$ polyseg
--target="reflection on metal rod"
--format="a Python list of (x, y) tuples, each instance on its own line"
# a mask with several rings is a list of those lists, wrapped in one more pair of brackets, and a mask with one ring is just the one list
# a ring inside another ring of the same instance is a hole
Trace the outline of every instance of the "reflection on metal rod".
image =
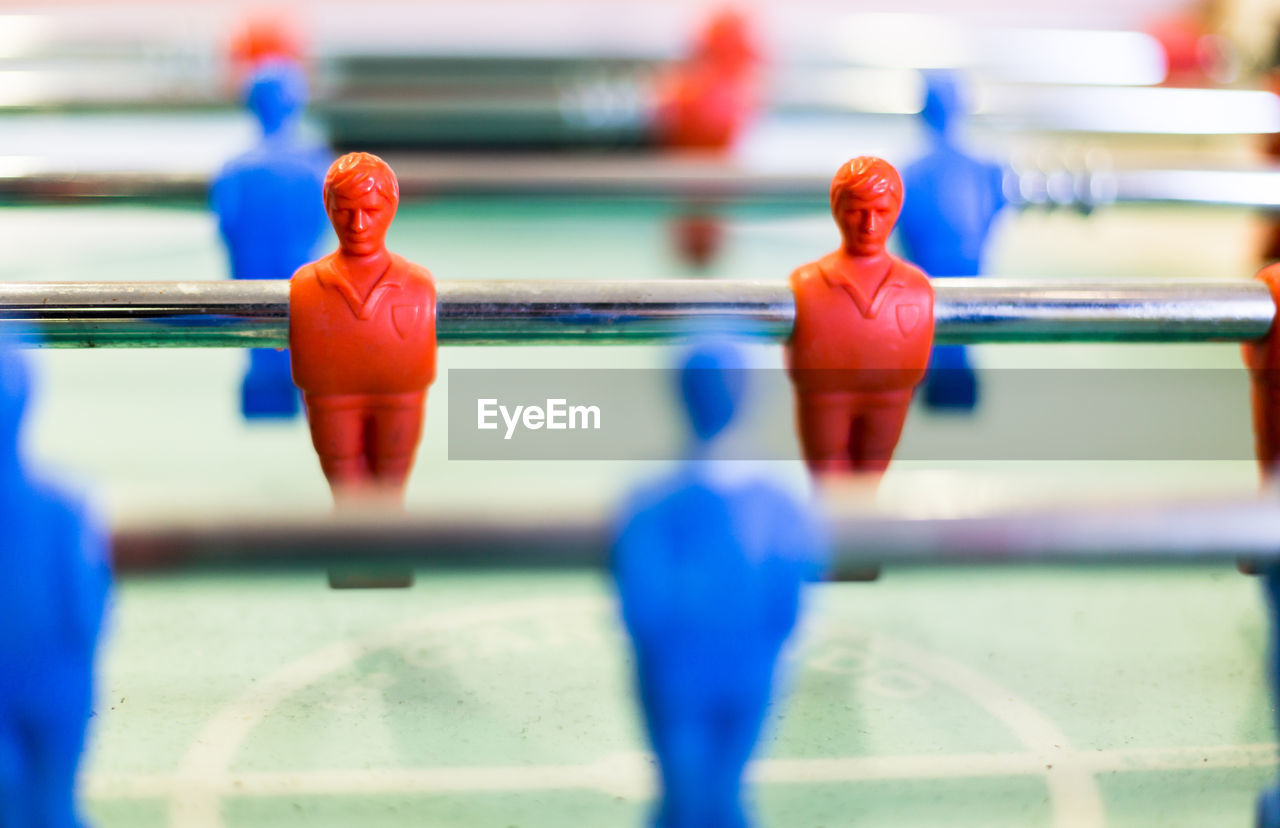
[[(834, 546), (832, 574), (835, 578), (873, 562), (889, 565), (945, 565), (967, 563), (1179, 563), (1280, 559), (1280, 502), (1270, 498), (951, 518), (903, 518), (867, 514), (838, 501), (828, 504), (826, 511)], [(602, 511), (544, 508), (535, 513), (424, 518), (376, 513), (307, 518), (163, 523), (119, 527), (114, 533), (114, 564), (119, 571), (196, 566), (245, 567), (391, 562), (483, 568), (538, 567), (599, 567), (605, 564), (610, 522)]]
[[(788, 339), (795, 315), (789, 287), (780, 281), (444, 281), (438, 284), (438, 336), (444, 344), (630, 344), (675, 340), (707, 325), (769, 342)], [(1141, 342), (1235, 341), (1261, 338), (1269, 330), (1277, 308), (1261, 282), (1125, 282), (1069, 284), (988, 279), (936, 279), (936, 341), (951, 343), (1092, 341)], [(282, 280), (152, 283), (48, 283), (0, 284), (0, 339), (31, 335), (36, 345), (50, 347), (286, 347), (288, 334), (288, 283)]]

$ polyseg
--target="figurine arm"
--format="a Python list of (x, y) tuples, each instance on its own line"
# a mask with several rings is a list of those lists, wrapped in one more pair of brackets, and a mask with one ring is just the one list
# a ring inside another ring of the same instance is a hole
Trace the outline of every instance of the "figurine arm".
[(1004, 189), (1005, 170), (1001, 165), (993, 163), (989, 165), (988, 173), (990, 181), (990, 188), (993, 195), (993, 217), (1008, 205), (1009, 201)]
[(309, 281), (316, 279), (316, 268), (317, 262), (308, 262), (298, 268), (290, 278), (291, 281)]
[(624, 513), (610, 550), (611, 569), (617, 585), (624, 621), (633, 638), (639, 641), (653, 641), (662, 629), (662, 621), (667, 615), (666, 598), (669, 587), (665, 563), (666, 537), (657, 503), (645, 503), (646, 498), (639, 498)]
[(409, 262), (409, 264), (415, 276), (425, 281), (430, 287), (430, 295), (432, 304), (435, 305), (436, 295), (436, 283), (433, 274), (425, 267), (416, 263)]
[(900, 260), (903, 270), (904, 281), (913, 289), (917, 289), (927, 293), (931, 316), (934, 297), (933, 283), (929, 276), (923, 269), (908, 261)]
[(822, 581), (829, 562), (830, 544), (825, 524), (809, 499), (801, 499), (781, 490), (777, 496), (778, 503), (774, 510), (777, 516), (775, 541), (776, 553), (779, 558), (799, 568), (802, 579), (808, 581)]
[(99, 523), (82, 504), (57, 499), (51, 504), (53, 531), (57, 549), (52, 551), (62, 570), (60, 581), (64, 586), (66, 632), (69, 640), (82, 652), (93, 648), (101, 627), (110, 582), (109, 553), (107, 534)]
[(816, 271), (815, 263), (809, 263), (796, 268), (791, 274), (788, 281), (793, 292), (801, 290), (806, 283), (815, 277)]
[(236, 200), (234, 196), (232, 181), (229, 170), (225, 167), (215, 178), (210, 186), (209, 199), (210, 210), (218, 216), (219, 231), (225, 240), (229, 240), (230, 229), (235, 225), (235, 212)]

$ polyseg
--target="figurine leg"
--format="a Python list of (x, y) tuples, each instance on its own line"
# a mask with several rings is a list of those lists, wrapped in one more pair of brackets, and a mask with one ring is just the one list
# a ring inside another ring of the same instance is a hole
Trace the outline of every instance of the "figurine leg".
[(85, 742), (85, 731), (91, 708), (91, 683), (84, 673), (90, 669), (90, 664), (66, 665), (40, 683), (39, 698), (30, 699), (29, 724), (33, 736), (28, 741), (28, 780), (33, 824), (53, 828), (79, 828), (82, 824), (75, 811), (75, 787), (77, 772)]
[(9, 719), (7, 711), (0, 710), (0, 826), (24, 826), (33, 824), (29, 809), (31, 804), (28, 792), (31, 787), (26, 778), (26, 762), (25, 751), (19, 738), (17, 729)]
[(1254, 377), (1251, 387), (1252, 414), (1255, 438), (1255, 453), (1264, 476), (1270, 476), (1280, 464), (1280, 384), (1264, 379), (1260, 380)]
[(925, 403), (929, 409), (952, 411), (973, 411), (977, 401), (977, 383), (976, 376), (968, 360), (968, 349), (962, 345), (940, 345), (933, 348), (928, 372), (925, 381)]
[(860, 395), (852, 430), (850, 450), (851, 465), (855, 472), (879, 476), (886, 471), (902, 432), (910, 405), (912, 389)]
[(1274, 786), (1263, 791), (1258, 798), (1255, 814), (1255, 828), (1280, 828), (1280, 786)]
[(398, 394), (379, 399), (370, 410), (371, 421), (370, 436), (367, 448), (368, 462), (374, 482), (380, 487), (403, 494), (421, 437), (424, 415), (425, 393)]
[(745, 828), (749, 825), (742, 797), (742, 782), (746, 768), (758, 741), (768, 707), (771, 687), (771, 669), (766, 668), (766, 676), (745, 677), (739, 686), (728, 688), (718, 708), (712, 740), (716, 753), (709, 788), (712, 798), (712, 824), (724, 828)]
[[(1270, 624), (1266, 670), (1274, 699), (1280, 694), (1280, 564), (1264, 564), (1261, 571), (1268, 616)], [(1280, 828), (1280, 785), (1273, 785), (1262, 793), (1258, 798), (1256, 812), (1256, 828)]]
[(695, 211), (676, 217), (673, 221), (672, 229), (676, 247), (685, 263), (699, 269), (707, 269), (723, 246), (724, 227), (722, 219), (708, 211)]
[(367, 487), (372, 478), (365, 451), (366, 439), (366, 419), (365, 398), (358, 395), (306, 395), (305, 401), (308, 421), (313, 442), (326, 478), (333, 489), (338, 490)]
[(661, 786), (660, 799), (655, 809), (652, 824), (656, 828), (702, 828), (709, 825), (704, 818), (709, 763), (714, 760), (709, 742), (712, 735), (706, 724), (707, 705), (702, 697), (705, 688), (697, 679), (688, 676), (688, 664), (656, 662), (637, 652), (637, 688), (650, 741), (657, 759)]
[(803, 455), (810, 472), (816, 476), (831, 476), (846, 475), (854, 471), (850, 462), (851, 425), (856, 396), (848, 392), (796, 392), (796, 419)]
[(250, 364), (241, 386), (241, 410), (245, 419), (290, 419), (296, 416), (300, 408), (298, 391), (292, 380), (288, 350), (258, 349), (250, 350)]
[(710, 734), (705, 723), (700, 721), (696, 711), (668, 711), (669, 715), (656, 735), (655, 745), (661, 768), (663, 798), (655, 828), (711, 828), (718, 824), (711, 818), (708, 786), (710, 765), (714, 761)]

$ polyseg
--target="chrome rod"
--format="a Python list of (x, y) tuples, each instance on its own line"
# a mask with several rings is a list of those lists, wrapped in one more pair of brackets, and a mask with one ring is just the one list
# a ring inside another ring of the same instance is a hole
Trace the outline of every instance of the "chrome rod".
[[(979, 563), (1164, 564), (1280, 560), (1280, 503), (1274, 496), (1251, 499), (1129, 505), (1122, 507), (1087, 506), (1053, 511), (950, 517), (905, 517), (867, 512), (859, 501), (831, 499), (822, 508), (833, 545), (830, 573), (837, 578), (875, 563), (890, 565), (945, 565)], [(552, 505), (535, 511), (425, 517), (359, 512), (334, 516), (307, 515), (229, 520), (192, 519), (124, 524), (113, 531), (114, 564), (121, 571), (191, 566), (252, 567), (346, 563), (403, 563), (468, 567), (599, 567), (606, 564), (611, 518), (604, 510)]]
[(1277, 309), (1265, 285), (1252, 280), (1209, 282), (1128, 282), (1061, 284), (1030, 280), (982, 279), (935, 279), (935, 340), (944, 343), (1097, 341), (1136, 342), (1174, 342), (1248, 340), (1260, 338), (1270, 330)]
[[(743, 281), (449, 281), (438, 283), (438, 337), (443, 344), (636, 344), (677, 340), (711, 326), (739, 335), (770, 341), (786, 341), (794, 321), (794, 301), (785, 282)], [(1102, 341), (1125, 342), (1241, 341), (1261, 338), (1270, 329), (1277, 308), (1261, 282), (1131, 282), (1055, 284), (1035, 280), (935, 279), (935, 339), (941, 343)], [(288, 338), (288, 282), (278, 280), (212, 282), (0, 283), (0, 337), (45, 347), (286, 347)]]
[[(685, 158), (648, 153), (577, 157), (509, 154), (493, 156), (391, 153), (385, 156), (396, 172), (404, 197), (437, 198), (449, 196), (586, 197), (705, 200), (705, 210), (739, 202), (758, 202), (825, 208), (831, 172), (828, 168), (775, 170), (710, 158)], [(1063, 158), (1044, 165), (1013, 164), (1005, 171), (1004, 190), (1011, 203), (1018, 208), (1066, 208), (1087, 211), (1116, 204), (1193, 205), (1280, 211), (1280, 166), (1260, 164), (1227, 168), (1109, 168), (1096, 164), (1073, 165)], [(149, 199), (204, 199), (207, 193), (210, 171), (180, 166), (146, 170), (81, 168), (24, 157), (0, 165), (0, 198), (26, 202), (116, 198)]]

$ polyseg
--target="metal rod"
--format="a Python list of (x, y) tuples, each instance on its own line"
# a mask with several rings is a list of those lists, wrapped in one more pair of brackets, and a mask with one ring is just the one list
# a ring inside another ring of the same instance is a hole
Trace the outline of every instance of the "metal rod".
[[(1233, 562), (1240, 559), (1280, 560), (1280, 503), (1273, 496), (1265, 498), (1065, 510), (946, 518), (914, 518), (870, 514), (847, 502), (828, 502), (824, 510), (833, 544), (831, 575), (838, 578), (865, 568), (867, 564), (916, 565), (1066, 563), (1080, 564)], [(119, 526), (113, 533), (114, 565), (121, 572), (199, 566), (250, 568), (265, 566), (392, 563), (483, 568), (541, 567), (595, 568), (606, 564), (611, 522), (605, 511), (550, 507), (531, 512), (429, 518), (372, 513), (239, 520), (193, 520)]]
[(1257, 281), (1205, 282), (1131, 282), (1056, 284), (1030, 280), (978, 279), (935, 279), (935, 340), (942, 343), (1099, 341), (1130, 342), (1175, 342), (1249, 340), (1261, 338), (1270, 330), (1277, 309), (1266, 287)]
[[(786, 341), (794, 322), (794, 302), (784, 282), (675, 280), (622, 282), (520, 280), (516, 281), (448, 281), (438, 283), (437, 334), (443, 344), (635, 344), (676, 340), (709, 326), (768, 341)], [(1122, 282), (1061, 285), (1033, 280), (935, 279), (935, 339), (943, 343), (1098, 341), (1131, 342), (1239, 341), (1261, 338), (1270, 329), (1277, 308), (1261, 282)], [(0, 337), (45, 347), (286, 347), (288, 339), (288, 281), (277, 280), (213, 282), (0, 283)]]
[[(831, 169), (772, 171), (723, 160), (638, 153), (572, 157), (561, 155), (461, 155), (389, 153), (385, 156), (396, 171), (403, 196), (433, 198), (448, 196), (514, 196), (705, 199), (712, 210), (722, 202), (792, 203), (825, 208)], [(1013, 165), (1005, 171), (1004, 189), (1012, 204), (1021, 208), (1049, 207), (1089, 210), (1116, 204), (1194, 205), (1273, 210), (1280, 209), (1280, 166), (1264, 165), (1215, 168), (1110, 169), (1064, 162), (1040, 166)], [(0, 198), (32, 202), (107, 198), (160, 199), (205, 199), (210, 172), (198, 169), (132, 170), (76, 169), (33, 159), (21, 159), (22, 163), (0, 168)]]
[[(442, 15), (436, 9), (394, 4), (365, 4), (357, 20), (342, 3), (311, 3), (295, 20), (309, 31), (310, 57), (324, 69), (337, 65), (356, 78), (405, 63), (461, 63), (453, 74), (471, 78), (480, 69), (542, 61), (561, 67), (595, 68), (610, 61), (657, 65), (685, 54), (688, 38), (706, 23), (706, 10), (696, 6), (644, 6), (602, 19), (591, 3), (571, 2), (525, 10), (504, 3), (476, 2)], [(752, 8), (750, 17), (761, 49), (774, 65), (958, 68), (1056, 83), (1152, 84), (1165, 79), (1165, 58), (1158, 42), (1142, 32), (1095, 28), (1059, 29), (994, 26), (944, 14), (798, 13), (788, 9)], [(210, 34), (231, 31), (240, 20), (238, 9), (160, 6), (142, 16), (91, 7), (43, 10), (33, 6), (0, 18), (5, 35), (3, 58), (22, 60), (27, 65), (78, 57), (166, 77), (220, 80), (222, 39)], [(431, 83), (433, 74), (410, 76), (418, 84)]]

